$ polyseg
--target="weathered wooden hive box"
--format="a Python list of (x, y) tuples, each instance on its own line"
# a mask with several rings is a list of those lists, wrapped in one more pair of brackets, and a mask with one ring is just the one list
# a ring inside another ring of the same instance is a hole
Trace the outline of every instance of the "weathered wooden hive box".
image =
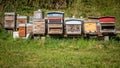
[(84, 33), (87, 34), (97, 34), (97, 26), (96, 22), (91, 22), (88, 21), (84, 22)]
[(64, 13), (62, 12), (50, 12), (48, 13), (47, 14), (47, 23), (48, 29), (47, 27), (48, 33), (49, 34), (54, 34), (52, 35), (57, 34), (63, 34), (63, 30), (64, 20)]
[(26, 32), (27, 34), (31, 34), (33, 29), (33, 24), (27, 23), (26, 26)]
[(82, 33), (82, 28), (81, 30), (82, 26), (82, 21), (78, 19), (73, 18), (75, 19), (69, 18), (71, 19), (67, 19), (65, 20), (66, 32), (67, 35), (81, 35)]
[(46, 33), (45, 28), (45, 23), (46, 25), (44, 17), (44, 12), (40, 10), (37, 11), (34, 11), (33, 25), (33, 34), (36, 35), (45, 35), (45, 31)]
[(15, 22), (16, 15), (15, 12), (7, 12), (5, 13), (4, 24), (4, 28), (7, 29), (14, 29), (15, 27), (16, 20)]
[(101, 17), (99, 18), (99, 22), (101, 26), (100, 28), (100, 32), (103, 34), (112, 34), (110, 33), (114, 34), (115, 32), (115, 17), (111, 17), (105, 16), (107, 17)]
[(27, 16), (17, 16), (17, 24), (16, 25), (18, 29), (20, 23), (21, 24), (26, 24), (28, 22), (27, 19), (28, 21)]
[(44, 35), (45, 33), (45, 21), (40, 21), (38, 22), (34, 22), (33, 25), (33, 34), (39, 34), (42, 35), (40, 34)]
[(19, 26), (19, 31), (18, 29), (19, 33), (19, 37), (25, 37), (26, 35), (26, 24), (19, 24), (18, 28)]
[(44, 19), (44, 12), (41, 10), (37, 10), (39, 11), (34, 11), (34, 15), (33, 20), (36, 21), (40, 21)]
[(85, 20), (83, 25), (84, 33), (86, 35), (96, 35), (100, 34), (100, 31), (98, 25), (98, 20), (100, 20), (96, 17), (88, 17), (88, 20), (86, 22)]

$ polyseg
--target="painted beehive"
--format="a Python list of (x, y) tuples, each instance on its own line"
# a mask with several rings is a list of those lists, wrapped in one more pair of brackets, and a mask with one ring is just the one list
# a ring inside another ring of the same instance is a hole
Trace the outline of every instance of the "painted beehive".
[(81, 35), (82, 31), (81, 29), (82, 25), (82, 21), (78, 19), (67, 19), (65, 20), (66, 28), (66, 34), (70, 35), (69, 34), (71, 35), (74, 34), (76, 35), (77, 34)]
[(34, 22), (33, 25), (33, 34), (43, 34), (41, 35), (45, 34), (45, 21), (42, 21), (38, 22)]
[(19, 37), (25, 37), (26, 35), (26, 24), (19, 24)]
[(62, 12), (51, 12), (47, 13), (47, 23), (48, 29), (47, 27), (48, 31), (48, 34), (63, 34), (63, 30), (64, 20), (64, 13)]
[(37, 10), (39, 11), (34, 11), (34, 18), (33, 16), (34, 20), (35, 21), (42, 21), (40, 20), (44, 19), (44, 12), (41, 10)]
[(17, 25), (16, 25), (18, 29), (19, 24), (26, 24), (27, 22), (27, 16), (17, 16)]
[(16, 15), (14, 12), (8, 12), (10, 13), (6, 12), (5, 14), (4, 23), (4, 28), (7, 29), (14, 29), (15, 27), (15, 21), (16, 23), (15, 19)]
[(102, 33), (108, 33), (106, 34), (111, 33), (115, 33), (115, 17), (111, 17), (105, 16), (107, 17), (100, 17), (99, 20), (100, 26), (101, 24), (100, 31)]
[(88, 21), (84, 22), (84, 33), (87, 34), (97, 34), (97, 23), (95, 22), (91, 22)]

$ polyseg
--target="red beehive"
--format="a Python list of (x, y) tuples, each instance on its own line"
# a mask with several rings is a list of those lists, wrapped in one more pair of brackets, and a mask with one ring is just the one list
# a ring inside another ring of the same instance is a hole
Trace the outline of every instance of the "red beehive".
[(100, 17), (99, 20), (100, 23), (114, 23), (115, 21), (115, 17), (110, 17), (106, 16), (104, 17)]
[(115, 30), (115, 17), (114, 17), (104, 16), (106, 17), (101, 17), (99, 18), (100, 28), (100, 32), (104, 35), (108, 35), (113, 34), (114, 36)]

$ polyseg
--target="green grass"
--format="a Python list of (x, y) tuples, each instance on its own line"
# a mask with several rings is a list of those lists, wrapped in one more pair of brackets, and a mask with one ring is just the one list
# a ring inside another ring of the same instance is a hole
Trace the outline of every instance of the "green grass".
[(86, 39), (80, 38), (76, 39), (64, 38), (54, 38), (48, 37), (44, 40), (41, 39), (37, 40), (30, 40), (32, 39), (25, 40), (21, 39), (13, 40), (11, 36), (7, 34), (5, 33), (7, 32), (1, 32), (8, 37), (1, 37), (0, 42), (0, 68), (119, 68), (120, 62), (120, 57), (119, 59), (120, 53), (120, 43), (117, 41), (113, 40), (107, 41), (91, 39)]

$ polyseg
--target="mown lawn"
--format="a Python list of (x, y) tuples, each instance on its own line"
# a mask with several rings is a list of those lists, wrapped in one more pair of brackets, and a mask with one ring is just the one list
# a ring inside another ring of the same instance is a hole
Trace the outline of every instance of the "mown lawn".
[(119, 41), (109, 40), (111, 41), (106, 41), (91, 39), (85, 39), (81, 38), (77, 39), (63, 38), (47, 38), (44, 40), (38, 39), (40, 40), (24, 40), (20, 39), (14, 40), (10, 37), (6, 38), (7, 37), (2, 37), (4, 38), (0, 39), (0, 68), (119, 68), (120, 66), (120, 43)]

